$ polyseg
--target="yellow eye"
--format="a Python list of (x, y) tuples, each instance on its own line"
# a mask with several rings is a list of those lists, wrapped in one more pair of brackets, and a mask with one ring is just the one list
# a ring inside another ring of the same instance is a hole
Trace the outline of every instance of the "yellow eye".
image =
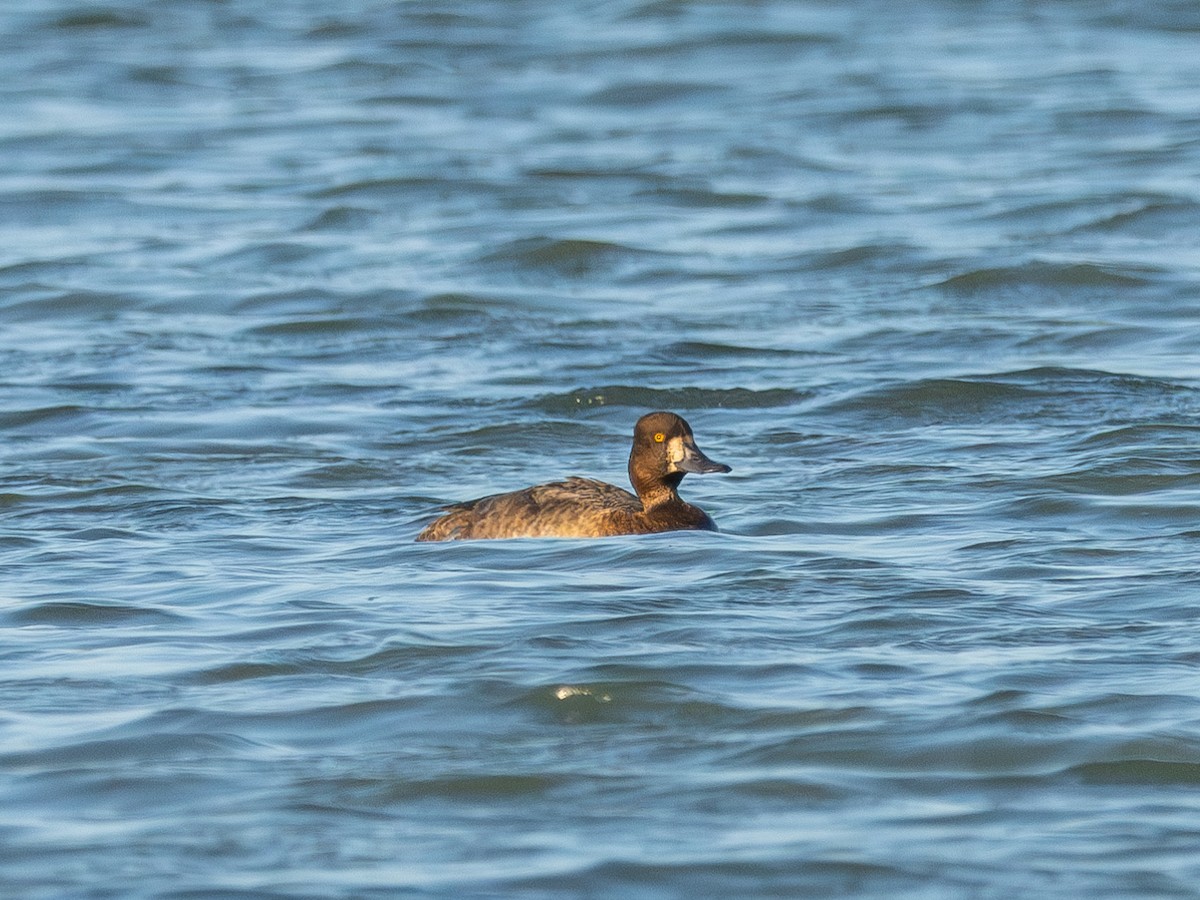
[(660, 443), (664, 441), (665, 437), (664, 433), (660, 432), (654, 434), (654, 441)]

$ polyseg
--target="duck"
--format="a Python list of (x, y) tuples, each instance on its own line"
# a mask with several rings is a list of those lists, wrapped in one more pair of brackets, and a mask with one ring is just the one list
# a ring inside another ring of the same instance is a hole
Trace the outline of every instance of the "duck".
[(729, 473), (732, 467), (710, 460), (697, 446), (689, 423), (674, 412), (659, 411), (641, 416), (635, 424), (628, 466), (629, 479), (636, 493), (592, 478), (572, 477), (511, 492), (495, 494), (445, 507), (444, 514), (427, 525), (415, 539), (423, 542), (477, 539), (535, 538), (587, 538), (647, 534), (684, 530), (717, 531), (714, 521), (705, 511), (684, 501), (677, 491), (685, 474)]

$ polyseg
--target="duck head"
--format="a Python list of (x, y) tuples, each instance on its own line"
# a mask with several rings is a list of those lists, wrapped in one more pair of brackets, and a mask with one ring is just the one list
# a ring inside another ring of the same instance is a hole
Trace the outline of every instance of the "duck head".
[(731, 471), (730, 466), (710, 460), (696, 445), (691, 426), (681, 417), (671, 412), (659, 411), (642, 416), (635, 425), (633, 445), (629, 462), (630, 481), (641, 496), (645, 496), (655, 484), (667, 486), (673, 493), (685, 474), (727, 473)]

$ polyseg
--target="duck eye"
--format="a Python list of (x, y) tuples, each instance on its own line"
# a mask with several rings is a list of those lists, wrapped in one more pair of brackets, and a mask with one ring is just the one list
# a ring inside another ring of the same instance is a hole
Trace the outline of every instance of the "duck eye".
[(665, 439), (665, 435), (662, 431), (654, 434), (654, 441), (658, 443), (662, 443)]

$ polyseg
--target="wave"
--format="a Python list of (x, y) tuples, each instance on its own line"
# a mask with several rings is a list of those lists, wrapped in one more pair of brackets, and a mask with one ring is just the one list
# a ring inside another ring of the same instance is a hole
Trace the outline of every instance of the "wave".
[(663, 81), (620, 82), (594, 92), (586, 98), (586, 102), (602, 106), (644, 108), (649, 105), (668, 105), (680, 103), (690, 103), (698, 100), (713, 101), (728, 93), (730, 89), (723, 84), (686, 83)]
[(48, 23), (50, 28), (67, 31), (105, 31), (115, 29), (138, 29), (148, 27), (152, 21), (148, 16), (138, 13), (107, 7), (87, 9), (61, 14)]
[(1044, 419), (1051, 410), (1074, 418), (1113, 414), (1121, 408), (1139, 406), (1139, 415), (1188, 415), (1187, 409), (1196, 404), (1197, 388), (1170, 380), (1103, 371), (1060, 367), (1038, 367), (1023, 370), (947, 378), (916, 379), (869, 389), (831, 401), (820, 408), (822, 412), (834, 414), (865, 414), (895, 420), (913, 420), (926, 423), (1009, 419)]
[(829, 414), (860, 414), (890, 419), (915, 420), (927, 423), (950, 421), (969, 421), (996, 416), (1001, 411), (1022, 407), (1037, 397), (1037, 392), (1027, 387), (994, 381), (957, 378), (937, 378), (898, 383), (880, 388), (874, 388), (825, 404), (820, 411)]
[(70, 290), (12, 302), (1, 307), (6, 320), (14, 322), (32, 322), (53, 320), (87, 322), (110, 319), (121, 314), (140, 308), (143, 304), (142, 299), (132, 294), (87, 290)]
[(1066, 769), (1067, 774), (1073, 775), (1088, 784), (1182, 786), (1194, 788), (1200, 786), (1200, 761), (1177, 761), (1141, 758), (1129, 758), (1114, 761), (1085, 763)]
[(935, 284), (935, 288), (959, 296), (972, 296), (997, 292), (1086, 288), (1109, 288), (1116, 289), (1137, 287), (1153, 282), (1156, 271), (1149, 269), (1118, 268), (1090, 263), (1061, 263), (1035, 260), (1024, 264), (976, 269), (947, 278)]
[(605, 241), (581, 239), (561, 239), (546, 237), (532, 237), (511, 241), (481, 256), (478, 261), (480, 265), (493, 271), (501, 271), (519, 275), (582, 278), (599, 274), (616, 274), (664, 257), (668, 254)]
[(1071, 232), (1119, 232), (1123, 234), (1150, 237), (1176, 233), (1183, 229), (1190, 230), (1200, 217), (1200, 204), (1193, 200), (1170, 197), (1141, 200), (1134, 209), (1125, 209), (1102, 216), (1074, 228)]
[(670, 389), (625, 385), (609, 385), (590, 388), (580, 388), (564, 393), (545, 394), (527, 403), (526, 408), (552, 414), (559, 414), (576, 411), (582, 408), (608, 406), (629, 407), (641, 410), (660, 409), (762, 409), (792, 405), (806, 398), (805, 392), (784, 388), (754, 390), (743, 388), (717, 388), (685, 387)]
[(166, 623), (181, 620), (182, 616), (161, 608), (123, 604), (70, 601), (41, 602), (8, 613), (7, 618), (19, 625), (51, 625), (59, 627), (91, 627), (101, 625), (146, 625)]
[(1142, 447), (1152, 447), (1158, 449), (1169, 446), (1192, 451), (1200, 442), (1200, 425), (1184, 423), (1148, 423), (1150, 424), (1126, 425), (1114, 428), (1105, 428), (1087, 435), (1078, 442), (1079, 449), (1095, 448), (1100, 449), (1118, 448), (1127, 449)]

